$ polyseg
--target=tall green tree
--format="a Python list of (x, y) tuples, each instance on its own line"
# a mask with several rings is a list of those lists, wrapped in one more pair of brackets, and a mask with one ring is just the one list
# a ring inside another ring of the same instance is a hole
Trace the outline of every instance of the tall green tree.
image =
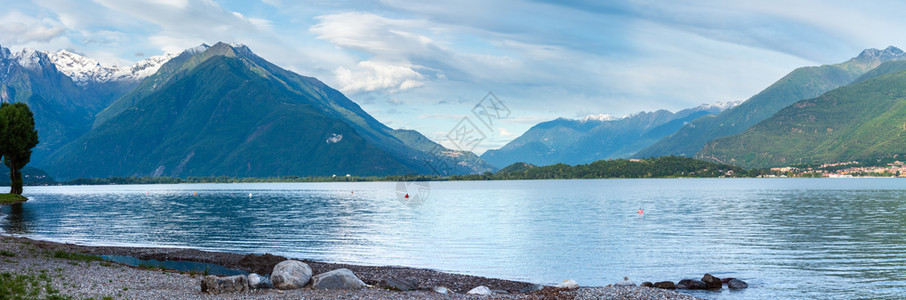
[(23, 181), (21, 171), (30, 160), (32, 149), (39, 143), (37, 132), (34, 128), (34, 120), (33, 115), (28, 106), (23, 103), (18, 103), (12, 104), (4, 103), (0, 105), (0, 119), (4, 119), (8, 123), (6, 127), (3, 147), (3, 162), (10, 169), (11, 189), (10, 193), (15, 194), (21, 194), (23, 190)]

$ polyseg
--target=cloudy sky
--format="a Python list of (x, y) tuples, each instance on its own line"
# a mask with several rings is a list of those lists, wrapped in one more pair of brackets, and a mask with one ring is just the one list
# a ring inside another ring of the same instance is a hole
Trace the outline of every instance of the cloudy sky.
[(867, 48), (906, 47), (904, 1), (797, 1), (775, 0), (741, 1), (482, 1), (464, 0), (451, 2), (403, 0), (362, 1), (218, 0), (0, 0), (0, 45), (16, 51), (26, 47), (42, 50), (70, 49), (109, 64), (130, 64), (147, 57), (218, 41), (243, 43), (266, 59), (303, 75), (313, 76), (340, 90), (389, 127), (415, 129), (448, 146), (445, 135), (491, 91), (510, 109), (509, 117), (485, 129), (488, 138), (474, 150), (497, 148), (540, 121), (605, 113), (619, 116), (640, 111), (663, 109), (674, 111), (705, 103), (745, 100), (798, 66), (840, 63)]

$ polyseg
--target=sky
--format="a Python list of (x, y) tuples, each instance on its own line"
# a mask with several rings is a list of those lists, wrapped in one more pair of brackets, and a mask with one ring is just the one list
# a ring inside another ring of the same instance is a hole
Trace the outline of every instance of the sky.
[[(817, 1), (809, 0), (707, 1), (572, 1), (477, 0), (447, 1), (383, 0), (378, 1), (200, 0), (0, 0), (0, 45), (18, 51), (24, 48), (53, 51), (65, 48), (108, 64), (129, 65), (147, 57), (220, 41), (242, 43), (263, 58), (302, 75), (313, 76), (339, 90), (380, 121), (393, 128), (413, 129), (446, 146), (455, 147), (446, 136), (464, 120), (477, 124), (487, 138), (468, 150), (480, 153), (503, 145), (538, 123), (560, 117), (579, 118), (593, 114), (623, 115), (660, 109), (676, 111), (706, 103), (746, 100), (797, 67), (844, 62), (867, 48), (906, 47), (905, 1)], [(491, 93), (508, 110), (491, 124), (483, 124), (472, 110)]]

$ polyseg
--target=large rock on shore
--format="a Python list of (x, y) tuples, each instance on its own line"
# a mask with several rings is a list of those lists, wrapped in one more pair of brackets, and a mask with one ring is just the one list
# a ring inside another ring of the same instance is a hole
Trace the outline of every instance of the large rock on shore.
[(381, 279), (378, 284), (379, 287), (392, 290), (405, 291), (409, 291), (418, 289), (416, 282), (410, 279), (393, 276)]
[(256, 273), (248, 274), (248, 282), (249, 288), (254, 289), (270, 289), (274, 287), (274, 284), (267, 278)]
[(675, 284), (671, 281), (663, 281), (659, 282), (655, 282), (654, 285), (655, 288), (665, 289), (669, 289), (671, 290), (676, 288)]
[(488, 287), (484, 286), (478, 286), (468, 291), (466, 294), (479, 295), (491, 295), (492, 293), (490, 289)]
[(559, 284), (555, 286), (555, 288), (570, 289), (576, 289), (579, 287), (578, 283), (574, 280), (569, 279), (571, 280), (565, 280)]
[(279, 289), (296, 289), (304, 287), (312, 277), (312, 269), (306, 264), (300, 261), (292, 260), (285, 260), (275, 266), (271, 274), (271, 279), (275, 287)]
[(345, 268), (339, 269), (319, 274), (312, 277), (312, 287), (315, 289), (359, 289), (365, 287), (365, 283), (355, 276), (353, 272)]
[(704, 282), (697, 280), (687, 279), (683, 279), (676, 284), (676, 289), (680, 289), (702, 290), (707, 288), (707, 286)]
[(748, 287), (747, 283), (741, 280), (736, 279), (732, 279), (728, 281), (728, 288), (733, 289), (744, 289)]
[(531, 293), (531, 292), (543, 290), (544, 286), (539, 284), (532, 284), (521, 289), (519, 292), (524, 293)]
[(205, 293), (214, 294), (241, 292), (248, 291), (248, 284), (247, 277), (243, 275), (238, 275), (226, 277), (219, 277), (212, 275), (208, 275), (203, 278), (201, 282), (201, 291)]
[(706, 284), (706, 288), (710, 290), (718, 290), (722, 288), (722, 283), (721, 279), (712, 275), (708, 273), (707, 273), (702, 277), (701, 281), (705, 283)]

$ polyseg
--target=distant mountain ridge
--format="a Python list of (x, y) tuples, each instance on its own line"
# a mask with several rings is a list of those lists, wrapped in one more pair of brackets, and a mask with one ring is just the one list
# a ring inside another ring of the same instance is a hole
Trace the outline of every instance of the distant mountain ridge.
[(740, 134), (717, 139), (708, 143), (695, 157), (749, 167), (778, 167), (804, 163), (811, 164), (834, 163), (855, 160), (869, 160), (906, 154), (906, 61), (889, 61), (879, 66), (852, 84), (833, 90), (815, 98), (796, 102)]
[(27, 49), (14, 53), (0, 45), (0, 101), (9, 103), (22, 102), (29, 104), (35, 116), (36, 129), (39, 133), (39, 142), (32, 155), (32, 164), (40, 163), (51, 153), (83, 134), (89, 129), (95, 113), (101, 110), (127, 90), (135, 85), (137, 81), (107, 82), (97, 82), (87, 81), (82, 85), (78, 85), (66, 74), (61, 71), (46, 52)]
[(110, 66), (102, 64), (98, 61), (67, 50), (60, 50), (56, 52), (44, 52), (59, 71), (67, 75), (78, 85), (86, 85), (92, 82), (100, 83), (122, 81), (139, 81), (155, 73), (161, 66), (180, 53), (168, 53), (163, 55), (151, 57), (140, 61), (131, 66), (122, 67), (114, 65)]
[(526, 132), (501, 148), (486, 151), (481, 157), (495, 166), (504, 167), (516, 162), (523, 162), (541, 166), (559, 163), (572, 164), (582, 164), (604, 159), (624, 158), (674, 132), (686, 123), (702, 116), (720, 112), (737, 104), (730, 102), (719, 102), (715, 104), (706, 104), (674, 113), (664, 110), (649, 112), (642, 112), (618, 118), (605, 114), (588, 116), (580, 119), (570, 119), (562, 118), (537, 124)]
[(891, 46), (883, 50), (868, 49), (861, 52), (858, 56), (840, 64), (798, 68), (739, 105), (714, 116), (701, 118), (684, 126), (675, 133), (640, 151), (633, 156), (638, 158), (663, 156), (667, 155), (694, 156), (709, 142), (715, 139), (740, 133), (754, 125), (770, 117), (782, 109), (800, 100), (813, 98), (829, 91), (852, 83), (864, 74), (885, 62), (892, 61), (906, 60), (906, 53), (895, 47)]
[(449, 174), (476, 173), (495, 170), (470, 152), (452, 151), (434, 143), (417, 132), (391, 129), (373, 118), (341, 93), (314, 78), (302, 76), (281, 68), (256, 55), (245, 45), (218, 43), (212, 46), (203, 45), (183, 52), (160, 66), (159, 70), (98, 114), (90, 131), (53, 154), (43, 167), (58, 178), (126, 176), (232, 176), (237, 177), (298, 176), (430, 174), (438, 160), (450, 161), (443, 171)]

